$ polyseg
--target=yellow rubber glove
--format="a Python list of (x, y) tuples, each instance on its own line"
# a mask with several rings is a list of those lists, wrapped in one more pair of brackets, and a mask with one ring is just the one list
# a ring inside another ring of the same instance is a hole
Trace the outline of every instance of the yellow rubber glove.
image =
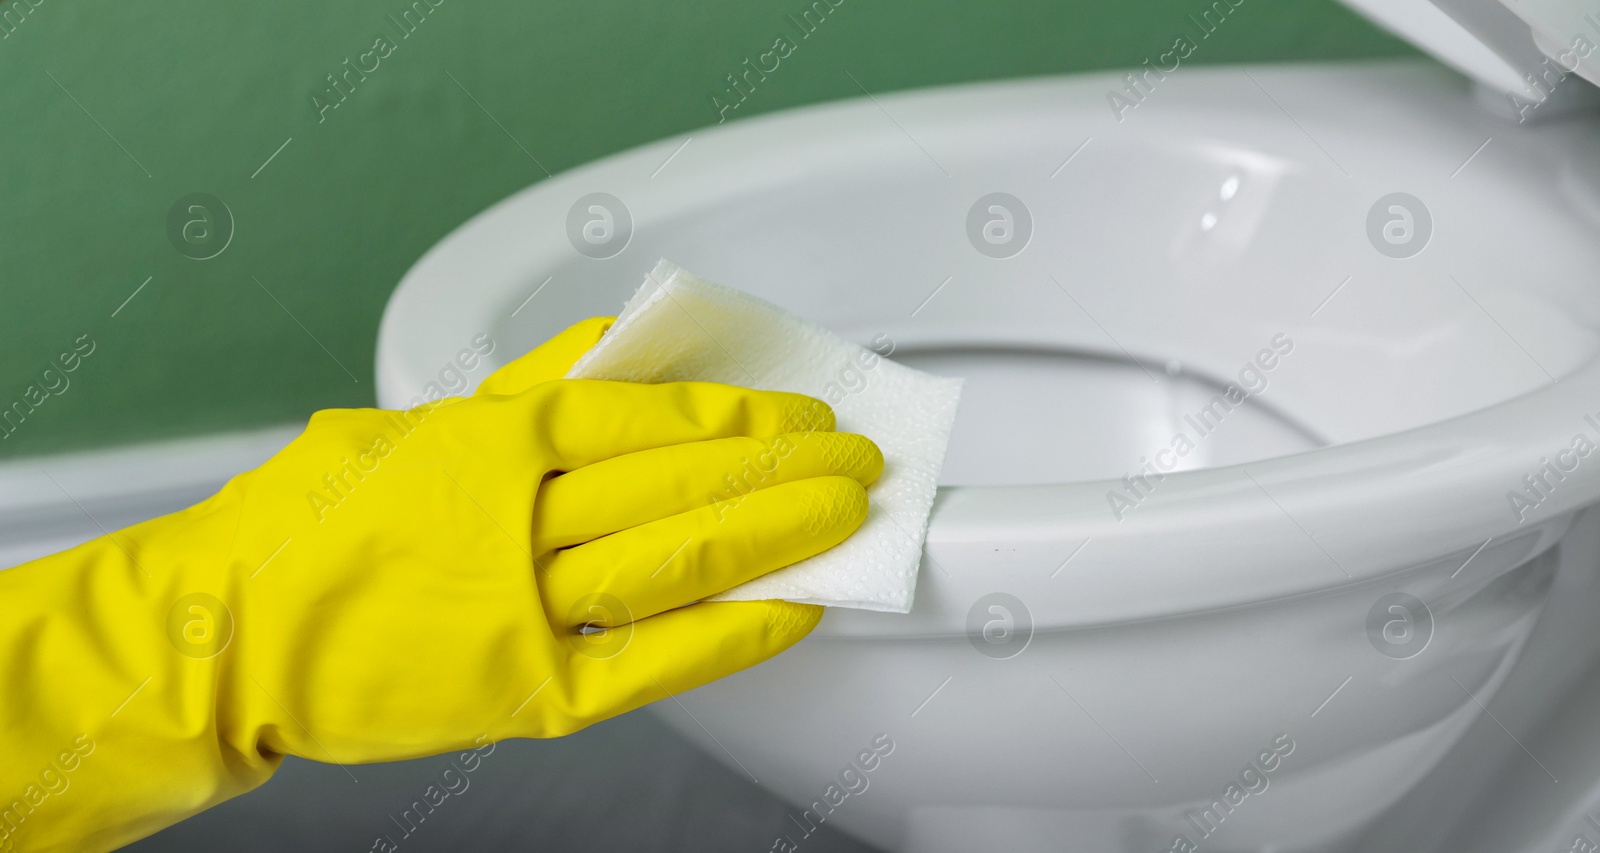
[(346, 765), (484, 748), (501, 738), (558, 736), (755, 664), (797, 642), (816, 625), (822, 608), (778, 602), (693, 602), (838, 544), (865, 519), (865, 491), (883, 467), (879, 450), (864, 437), (834, 433), (831, 409), (809, 397), (702, 383), (647, 385), (555, 379), (605, 330), (604, 318), (580, 324), (489, 378), (474, 398), (450, 398), (405, 412), (329, 409), (313, 416), (304, 434), (259, 469), (241, 475), (204, 503), (0, 574), (0, 850), (108, 850), (264, 783), (286, 754)]

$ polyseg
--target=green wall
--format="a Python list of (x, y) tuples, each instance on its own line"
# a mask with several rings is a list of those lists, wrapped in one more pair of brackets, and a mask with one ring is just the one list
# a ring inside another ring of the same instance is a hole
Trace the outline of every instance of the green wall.
[[(399, 277), (430, 244), (471, 214), (554, 171), (716, 121), (711, 95), (726, 75), (769, 45), (806, 6), (801, 0), (712, 0), (676, 5), (611, 0), (558, 4), (441, 0), (405, 39), (391, 20), (410, 7), (398, 0), (329, 4), (299, 0), (262, 3), (5, 0), (0, 43), (0, 411), (32, 396), (36, 409), (0, 442), (0, 457), (300, 420), (316, 408), (373, 403), (372, 360), (380, 312)], [(845, 69), (875, 92), (972, 80), (1127, 67), (1163, 50), (1205, 4), (1196, 0), (1125, 0), (1120, 3), (917, 0), (842, 0), (822, 29), (736, 112), (740, 116), (859, 94)], [(1195, 58), (1203, 62), (1290, 61), (1408, 54), (1412, 51), (1334, 3), (1248, 0)], [(224, 252), (204, 261), (182, 256), (168, 236), (169, 209), (191, 192), (223, 200), (236, 222)], [(381, 35), (394, 45), (340, 106), (319, 112), (312, 99), (348, 58), (357, 62)], [(45, 370), (93, 343), (71, 372)]]

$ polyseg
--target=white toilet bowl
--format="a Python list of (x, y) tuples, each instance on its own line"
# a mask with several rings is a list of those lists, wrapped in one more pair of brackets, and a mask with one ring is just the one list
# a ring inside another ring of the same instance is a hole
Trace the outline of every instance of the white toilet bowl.
[(1433, 65), (1405, 63), (1188, 70), (1169, 76), (1120, 121), (1106, 103), (1123, 78), (1105, 75), (960, 87), (809, 108), (653, 144), (553, 178), (501, 202), (445, 239), (409, 272), (385, 315), (378, 360), (381, 401), (400, 406), (436, 383), (450, 393), (483, 377), (451, 366), (456, 352), (488, 334), (502, 363), (581, 317), (614, 312), (661, 255), (713, 280), (743, 288), (864, 342), (887, 335), (904, 363), (969, 378), (910, 616), (831, 610), (816, 634), (777, 659), (669, 702), (660, 711), (691, 738), (796, 805), (793, 827), (772, 849), (803, 848), (807, 826), (823, 820), (888, 849), (1187, 850), (1332, 850), (1348, 843), (1441, 761), (1509, 675), (1545, 604), (1574, 518), (1600, 498), (1600, 458), (1574, 436), (1600, 450), (1600, 125), (1586, 118), (1523, 127), (1487, 115), (1463, 80)]

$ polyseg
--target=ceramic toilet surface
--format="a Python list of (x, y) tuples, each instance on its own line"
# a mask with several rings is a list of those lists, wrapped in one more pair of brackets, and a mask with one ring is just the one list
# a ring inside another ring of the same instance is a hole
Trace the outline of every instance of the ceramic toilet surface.
[[(1039, 592), (1038, 617), (1061, 626), (1165, 615), (1307, 592), (1385, 573), (1553, 518), (1600, 496), (1600, 463), (1579, 471), (1547, 496), (1518, 483), (1586, 425), (1570, 388), (1592, 382), (1598, 295), (1587, 283), (1600, 258), (1594, 226), (1549, 195), (1594, 124), (1506, 129), (1473, 107), (1459, 78), (1420, 65), (1270, 72), (1276, 96), (1260, 75), (1234, 70), (1175, 75), (1134, 114), (1107, 110), (1105, 78), (974, 87), (804, 110), (691, 137), (662, 143), (557, 177), (490, 210), (439, 245), (408, 276), (386, 316), (378, 370), (386, 400), (408, 400), (475, 335), (489, 334), (508, 359), (580, 316), (613, 312), (657, 257), (667, 256), (710, 278), (739, 286), (866, 342), (883, 335), (908, 363), (970, 375), (970, 395), (952, 444), (947, 484), (930, 541), (986, 539), (1048, 543), (1065, 555), (1092, 538), (1054, 592)], [(598, 260), (576, 251), (565, 224), (579, 199), (603, 191), (625, 208), (629, 228), (618, 254)], [(989, 191), (1006, 191), (1018, 207), (1015, 255), (991, 258), (964, 233), (971, 208)], [(851, 630), (961, 633), (966, 607), (861, 625)], [(996, 581), (988, 571), (930, 578), (971, 600)], [(1382, 234), (1392, 221), (1417, 242), (1399, 259)], [(1402, 190), (1419, 209), (1395, 214), (1375, 203)], [(1539, 504), (1519, 514), (1505, 495), (1518, 487)], [(1465, 157), (1492, 135), (1495, 144), (1457, 172)], [(1249, 559), (1219, 543), (1250, 541)]]
[[(1129, 81), (1108, 75), (933, 90), (816, 107), (665, 140), (550, 179), (493, 207), (445, 239), (409, 272), (384, 316), (378, 359), (381, 400), (397, 406), (422, 393), (470, 342), (488, 335), (502, 363), (581, 317), (614, 312), (659, 256), (763, 297), (864, 342), (892, 341), (897, 360), (969, 379), (911, 615), (831, 612), (815, 636), (774, 661), (683, 697), (683, 731), (795, 802), (803, 825), (823, 819), (891, 849), (971, 849), (983, 837), (1021, 850), (1054, 833), (1099, 850), (1168, 850), (1181, 836), (1206, 849), (1335, 850), (1380, 816), (1448, 754), (1509, 676), (1574, 549), (1562, 545), (1580, 511), (1600, 497), (1600, 295), (1593, 142), (1600, 125), (1589, 118), (1520, 127), (1485, 114), (1462, 79), (1421, 62), (1330, 67), (1183, 69), (1117, 110)], [(846, 766), (871, 792), (822, 803)], [(895, 745), (866, 771), (854, 762), (882, 736)]]

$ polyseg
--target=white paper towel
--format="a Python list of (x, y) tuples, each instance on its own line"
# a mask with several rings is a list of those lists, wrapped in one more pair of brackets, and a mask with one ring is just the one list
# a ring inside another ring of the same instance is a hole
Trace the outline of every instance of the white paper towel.
[(829, 402), (836, 414), (838, 431), (864, 434), (879, 444), (885, 459), (884, 473), (868, 490), (870, 506), (867, 520), (848, 540), (824, 553), (724, 592), (711, 600), (782, 600), (901, 613), (911, 610), (922, 547), (963, 381), (933, 376), (881, 358), (893, 345), (884, 337), (875, 342), (878, 352), (859, 346), (749, 294), (700, 279), (662, 259), (598, 344), (574, 365), (567, 377), (637, 382), (706, 381), (807, 394)]

